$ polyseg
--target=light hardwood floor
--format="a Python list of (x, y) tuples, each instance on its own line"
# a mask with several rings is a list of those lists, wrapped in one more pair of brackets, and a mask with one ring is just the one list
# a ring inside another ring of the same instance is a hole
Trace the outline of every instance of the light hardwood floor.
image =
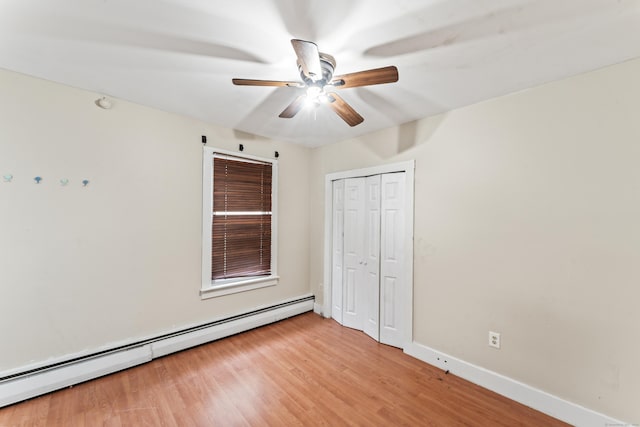
[(280, 322), (155, 360), (149, 363), (24, 402), (0, 409), (0, 426), (286, 426), (309, 425), (337, 426), (346, 425), (371, 426), (560, 426), (565, 424), (408, 356), (398, 349), (379, 344), (361, 332), (342, 327), (335, 322), (312, 313), (307, 313)]

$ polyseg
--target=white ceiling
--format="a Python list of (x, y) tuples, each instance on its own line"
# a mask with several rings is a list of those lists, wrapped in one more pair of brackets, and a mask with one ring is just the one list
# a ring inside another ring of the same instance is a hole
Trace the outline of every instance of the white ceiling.
[[(306, 0), (0, 0), (0, 67), (191, 117), (243, 132), (313, 146), (335, 142), (633, 58), (640, 57), (640, 0)], [(298, 95), (299, 88), (233, 86), (232, 77), (283, 80), (299, 80), (291, 38), (299, 38), (316, 42), (320, 49), (337, 59), (336, 75), (396, 64), (400, 77), (398, 83), (341, 90), (340, 95), (365, 118), (365, 122), (351, 129), (328, 108), (304, 110), (292, 119), (278, 119), (278, 114)]]

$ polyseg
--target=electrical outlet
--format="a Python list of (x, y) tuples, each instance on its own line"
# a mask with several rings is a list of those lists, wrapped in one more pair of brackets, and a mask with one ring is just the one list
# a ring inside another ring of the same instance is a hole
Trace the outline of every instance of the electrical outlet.
[(500, 349), (501, 344), (500, 343), (500, 333), (489, 331), (489, 346), (499, 349)]

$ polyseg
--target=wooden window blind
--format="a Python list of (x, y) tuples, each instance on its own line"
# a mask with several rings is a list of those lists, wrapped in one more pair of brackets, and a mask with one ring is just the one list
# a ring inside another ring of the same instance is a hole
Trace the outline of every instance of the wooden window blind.
[(266, 163), (223, 156), (213, 157), (213, 201), (212, 224), (212, 280), (271, 275), (272, 166), (270, 163)]

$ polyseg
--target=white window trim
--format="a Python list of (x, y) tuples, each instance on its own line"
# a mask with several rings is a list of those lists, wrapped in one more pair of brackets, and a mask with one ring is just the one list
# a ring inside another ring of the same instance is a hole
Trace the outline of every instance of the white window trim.
[[(203, 157), (202, 236), (202, 280), (200, 292), (201, 299), (207, 299), (276, 285), (279, 279), (277, 272), (277, 211), (278, 165), (277, 160), (242, 154), (206, 146), (203, 149)], [(270, 163), (272, 167), (272, 181), (271, 260), (271, 275), (236, 279), (211, 280), (212, 227), (213, 187), (213, 160), (214, 154), (225, 155), (236, 158)]]

